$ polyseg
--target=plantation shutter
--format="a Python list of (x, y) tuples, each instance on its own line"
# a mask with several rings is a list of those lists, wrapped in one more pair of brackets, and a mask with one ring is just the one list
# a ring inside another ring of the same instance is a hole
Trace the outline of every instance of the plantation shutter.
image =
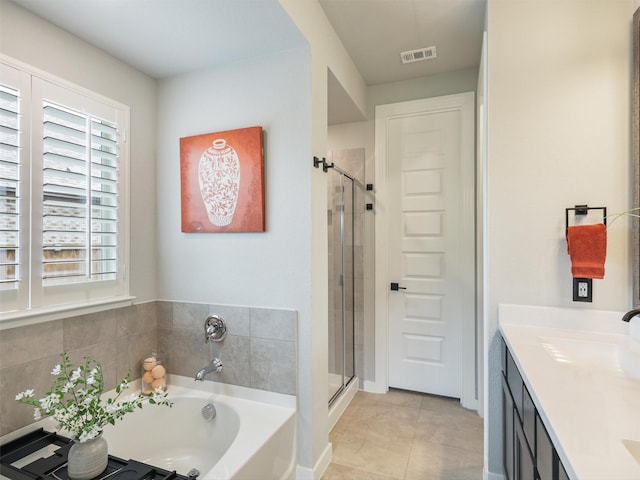
[(97, 305), (124, 305), (130, 302), (127, 273), (129, 220), (128, 211), (128, 150), (126, 139), (129, 121), (129, 107), (42, 73), (35, 74), (0, 58), (0, 115), (0, 321), (19, 319), (29, 316), (54, 314), (67, 309), (79, 310)]
[(30, 76), (19, 70), (4, 64), (0, 64), (0, 306), (4, 310), (27, 308), (29, 300), (29, 271), (30, 267), (29, 236), (30, 213), (29, 204), (30, 195), (29, 174), (30, 170), (29, 159), (30, 154), (28, 116), (24, 113), (28, 106)]
[(73, 110), (65, 106), (47, 101), (43, 103), (43, 165), (42, 186), (43, 198), (42, 221), (42, 275), (44, 287), (91, 281), (112, 280), (116, 278), (118, 257), (118, 152), (117, 127), (115, 123)]
[(118, 133), (116, 125), (108, 121), (92, 118), (91, 123), (92, 154), (91, 159), (92, 170), (91, 179), (92, 203), (92, 235), (91, 239), (92, 253), (92, 277), (101, 280), (114, 279), (117, 270), (118, 256), (118, 241), (119, 179), (118, 174), (119, 168)]
[(126, 151), (123, 135), (128, 111), (88, 93), (64, 87), (41, 78), (33, 77), (31, 93), (31, 131), (32, 143), (31, 162), (32, 204), (31, 287), (31, 307), (36, 308), (112, 299), (129, 292), (125, 277), (126, 255), (126, 231), (124, 217), (126, 198), (123, 194)]
[(20, 180), (20, 156), (21, 138), (19, 125), (20, 107), (19, 90), (6, 86), (0, 85), (0, 291), (17, 290), (20, 277), (19, 263), (20, 259), (19, 236)]

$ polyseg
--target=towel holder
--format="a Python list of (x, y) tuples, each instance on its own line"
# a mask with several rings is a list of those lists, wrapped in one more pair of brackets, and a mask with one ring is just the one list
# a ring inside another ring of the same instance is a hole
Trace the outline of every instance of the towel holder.
[(565, 233), (568, 233), (569, 221), (569, 211), (574, 211), (576, 216), (581, 215), (587, 215), (589, 210), (603, 210), (603, 222), (606, 227), (606, 223), (607, 211), (606, 207), (590, 207), (587, 205), (575, 205), (574, 207), (565, 209), (565, 221), (566, 225), (565, 229)]

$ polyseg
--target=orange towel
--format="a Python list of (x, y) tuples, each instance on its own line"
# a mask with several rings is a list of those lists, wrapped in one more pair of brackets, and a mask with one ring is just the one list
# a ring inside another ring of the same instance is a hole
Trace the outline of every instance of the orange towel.
[(568, 251), (571, 259), (572, 265), (571, 271), (574, 278), (593, 278), (600, 279), (604, 278), (607, 240), (606, 227), (604, 224), (595, 224), (591, 225), (586, 225), (572, 226), (568, 227), (567, 235)]

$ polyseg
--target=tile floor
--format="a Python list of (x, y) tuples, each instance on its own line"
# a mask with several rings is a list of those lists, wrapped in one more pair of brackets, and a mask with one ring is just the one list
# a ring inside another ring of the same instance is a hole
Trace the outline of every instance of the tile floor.
[(333, 447), (333, 460), (321, 480), (481, 480), (483, 459), (483, 422), (476, 412), (461, 408), (459, 400), (399, 390), (390, 390), (388, 394), (382, 395), (359, 391), (344, 414), (330, 433), (330, 441)]

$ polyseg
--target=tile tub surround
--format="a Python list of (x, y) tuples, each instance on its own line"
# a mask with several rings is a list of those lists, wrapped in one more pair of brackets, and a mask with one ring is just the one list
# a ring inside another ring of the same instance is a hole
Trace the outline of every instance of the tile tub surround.
[(39, 394), (44, 394), (51, 386), (53, 379), (50, 373), (53, 366), (60, 362), (60, 353), (66, 350), (74, 363), (81, 362), (84, 356), (90, 356), (100, 362), (103, 367), (105, 378), (105, 390), (110, 390), (131, 370), (133, 379), (139, 377), (141, 359), (157, 347), (157, 322), (156, 301), (33, 325), (17, 327), (0, 331), (0, 436), (33, 422), (33, 407), (15, 402), (15, 394), (31, 387)]
[[(590, 310), (512, 305), (499, 305), (499, 325), (500, 331), (523, 378), (524, 383), (545, 425), (569, 477), (584, 480), (598, 480), (606, 478), (621, 480), (640, 478), (640, 465), (625, 447), (624, 440), (640, 443), (640, 413), (633, 401), (640, 397), (640, 380), (626, 377), (603, 366), (609, 361), (606, 356), (599, 356), (597, 346), (603, 343), (637, 342), (628, 337), (628, 324), (620, 320), (624, 312), (610, 312)], [(593, 356), (576, 356), (564, 347), (563, 339), (573, 344), (584, 342)], [(628, 345), (634, 351), (638, 351), (638, 345)]]
[[(295, 395), (297, 390), (296, 378), (297, 364), (297, 313), (292, 310), (161, 301), (157, 302), (158, 320), (159, 351), (164, 355), (166, 365), (169, 372), (193, 378), (199, 369), (209, 364), (214, 357), (220, 358), (223, 364), (223, 370), (220, 374), (210, 373), (205, 380), (214, 381), (291, 395)], [(227, 337), (221, 342), (205, 343), (204, 330), (204, 321), (211, 313), (223, 318), (227, 326)]]
[[(159, 351), (169, 372), (193, 378), (197, 370), (205, 366), (216, 356), (222, 359), (224, 366), (222, 374), (210, 374), (206, 379), (230, 384), (295, 395), (296, 391), (297, 345), (297, 315), (295, 311), (274, 309), (212, 305), (177, 302), (155, 301), (146, 303), (33, 325), (0, 330), (0, 436), (33, 422), (33, 408), (15, 402), (15, 394), (30, 388), (43, 395), (50, 388), (53, 378), (50, 374), (52, 367), (60, 361), (60, 352), (67, 351), (74, 363), (80, 362), (84, 356), (90, 356), (102, 363), (105, 379), (105, 390), (110, 390), (131, 370), (133, 380), (140, 377), (141, 361), (153, 351)], [(212, 312), (220, 316), (227, 322), (228, 334), (224, 342), (204, 344), (204, 320)]]

